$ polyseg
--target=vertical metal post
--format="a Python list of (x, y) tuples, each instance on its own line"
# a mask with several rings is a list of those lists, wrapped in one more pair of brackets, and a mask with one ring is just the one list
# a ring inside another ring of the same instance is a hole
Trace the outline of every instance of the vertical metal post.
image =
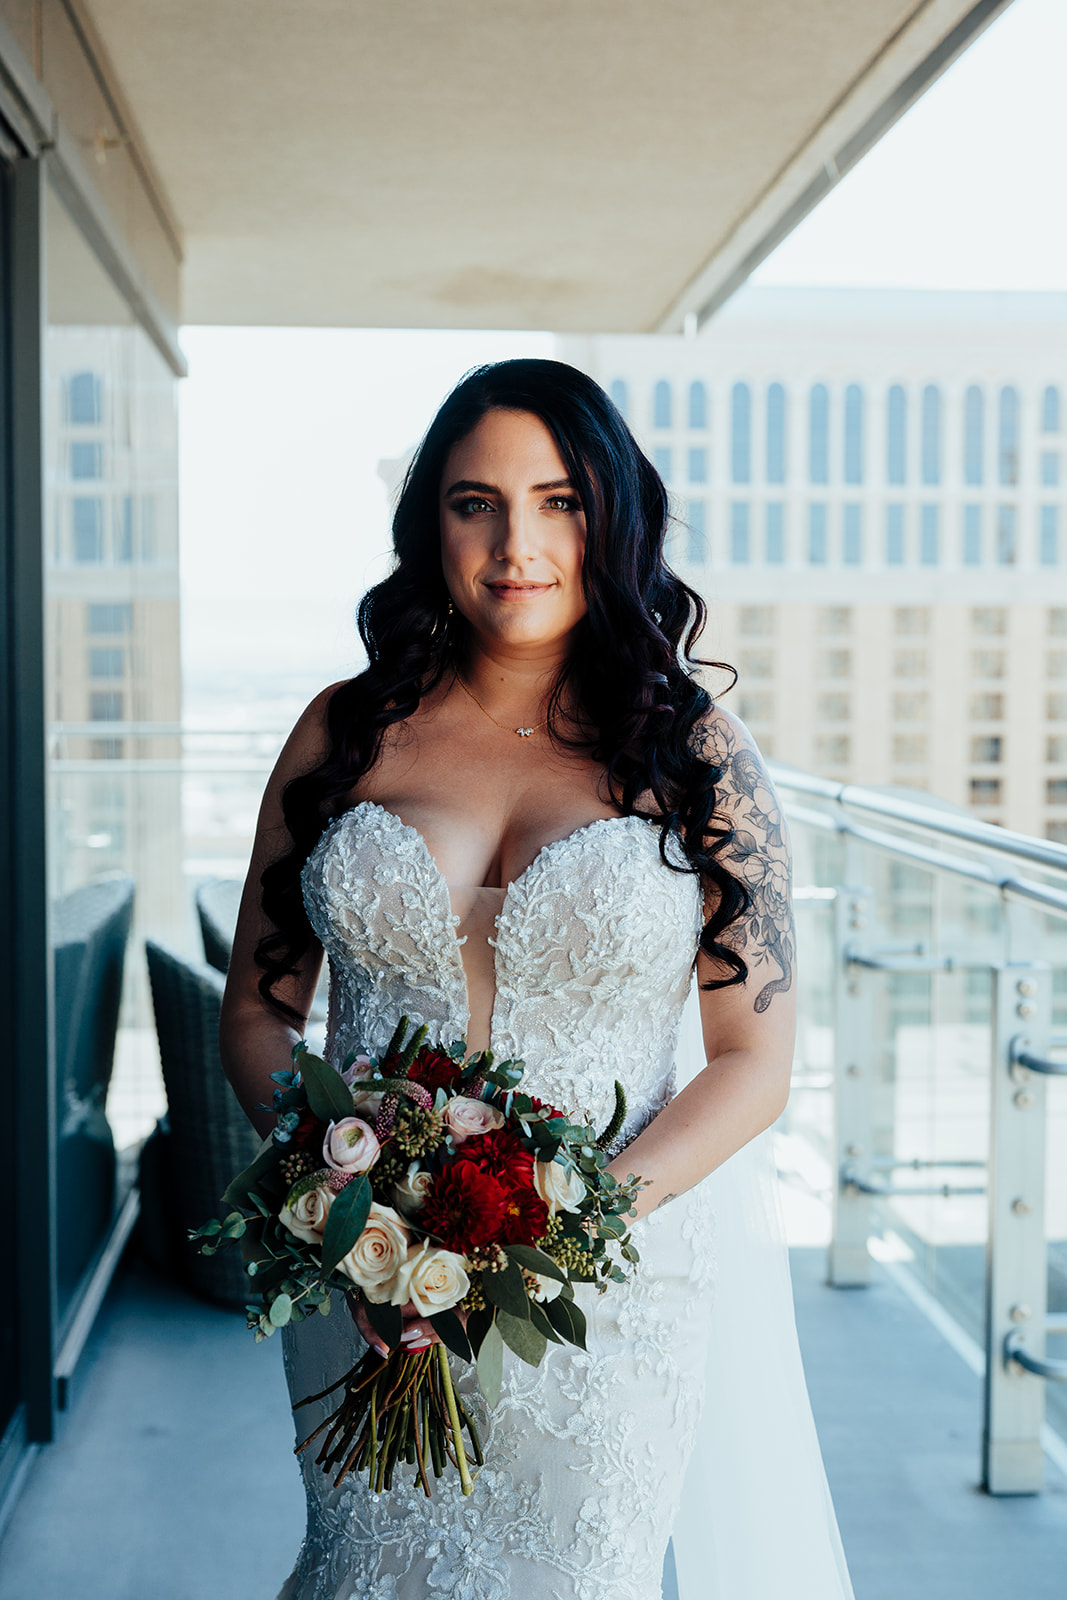
[(1037, 1493), (1043, 1481), (1042, 1427), (1044, 1416), (1044, 1381), (1004, 1359), (1005, 1338), (1012, 1332), (1024, 1329), (1026, 1349), (1034, 1356), (1044, 1355), (1044, 1327), (1047, 1305), (1047, 1252), (1045, 1236), (1045, 1194), (1046, 1088), (1044, 1078), (1012, 1063), (1012, 1042), (1021, 1036), (1033, 1054), (1048, 1055), (1051, 1018), (1051, 975), (1047, 965), (1035, 962), (1010, 962), (993, 966), (989, 1187), (989, 1222), (987, 1255), (986, 1352), (982, 1476), (983, 1486), (994, 1495)]
[(870, 1229), (870, 1197), (841, 1180), (845, 1165), (870, 1157), (873, 1133), (874, 1059), (874, 975), (849, 963), (848, 953), (869, 931), (875, 906), (872, 888), (839, 888), (834, 904), (836, 961), (834, 1005), (834, 1193), (828, 1283), (838, 1287), (865, 1287), (869, 1284), (870, 1264), (867, 1240)]

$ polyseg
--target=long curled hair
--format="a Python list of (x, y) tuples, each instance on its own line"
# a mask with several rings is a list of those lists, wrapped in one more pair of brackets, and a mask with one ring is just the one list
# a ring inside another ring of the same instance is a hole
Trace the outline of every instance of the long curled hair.
[[(700, 948), (730, 975), (709, 980), (706, 989), (742, 984), (748, 975), (745, 960), (721, 936), (749, 907), (748, 891), (719, 859), (733, 840), (733, 830), (714, 815), (722, 769), (705, 755), (702, 723), (713, 703), (694, 670), (709, 665), (692, 654), (706, 618), (705, 602), (665, 564), (664, 543), (670, 520), (665, 486), (608, 396), (589, 376), (566, 364), (548, 359), (515, 359), (477, 368), (463, 379), (442, 404), (408, 469), (393, 519), (394, 569), (362, 598), (357, 616), (369, 666), (333, 692), (326, 709), (327, 753), (314, 769), (288, 781), (281, 804), (293, 847), (262, 873), (262, 909), (274, 927), (256, 946), (260, 993), (277, 1011), (302, 1021), (273, 991), (281, 980), (295, 975), (314, 938), (301, 897), (301, 870), (329, 820), (347, 808), (358, 781), (376, 764), (386, 729), (413, 716), (423, 698), (463, 665), (468, 632), (464, 617), (450, 608), (441, 559), (439, 494), (449, 452), (494, 408), (533, 414), (546, 424), (558, 447), (585, 513), (586, 537), (582, 573), (586, 610), (548, 696), (548, 728), (556, 743), (586, 749), (604, 768), (608, 793), (620, 812), (659, 822), (661, 859), (671, 869), (696, 873), (711, 891), (711, 913), (702, 930)], [(687, 863), (678, 867), (666, 854), (672, 832), (681, 840)]]

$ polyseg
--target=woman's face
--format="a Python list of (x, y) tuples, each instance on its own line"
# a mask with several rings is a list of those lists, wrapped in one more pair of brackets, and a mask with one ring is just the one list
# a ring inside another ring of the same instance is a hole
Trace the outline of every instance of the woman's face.
[(586, 611), (581, 575), (586, 532), (585, 515), (551, 432), (537, 415), (494, 408), (450, 451), (442, 478), (440, 504), (443, 573), (454, 604), (485, 642), (527, 653), (564, 643)]

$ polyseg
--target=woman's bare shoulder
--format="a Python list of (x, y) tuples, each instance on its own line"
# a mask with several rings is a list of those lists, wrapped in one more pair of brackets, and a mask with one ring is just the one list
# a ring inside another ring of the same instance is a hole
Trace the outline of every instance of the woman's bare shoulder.
[(319, 692), (304, 709), (287, 738), (279, 758), (276, 774), (283, 782), (299, 774), (310, 771), (322, 761), (328, 752), (330, 742), (327, 721), (328, 706), (336, 691), (344, 687), (347, 680), (341, 680), (330, 685)]
[(704, 759), (720, 770), (716, 785), (716, 817), (729, 823), (735, 829), (734, 854), (755, 850), (788, 857), (788, 841), (784, 820), (766, 762), (747, 726), (739, 717), (715, 703), (697, 725), (695, 736)]

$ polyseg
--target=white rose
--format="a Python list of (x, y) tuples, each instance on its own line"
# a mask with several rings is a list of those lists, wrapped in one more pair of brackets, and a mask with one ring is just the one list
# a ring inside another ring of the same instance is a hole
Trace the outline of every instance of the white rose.
[(543, 1303), (554, 1300), (562, 1291), (563, 1283), (557, 1279), (533, 1272), (532, 1276), (536, 1279), (538, 1286), (533, 1295), (534, 1299)]
[(394, 1202), (405, 1215), (418, 1210), (423, 1203), (433, 1183), (433, 1176), (427, 1171), (420, 1168), (417, 1162), (412, 1162), (404, 1179), (393, 1187)]
[(410, 1302), (420, 1317), (428, 1317), (454, 1306), (464, 1297), (470, 1286), (463, 1256), (433, 1246), (425, 1239), (418, 1246), (411, 1249), (405, 1262), (396, 1275), (391, 1296), (392, 1304), (402, 1306)]
[(357, 1081), (371, 1075), (374, 1069), (370, 1058), (365, 1055), (357, 1055), (343, 1071), (341, 1075), (348, 1088), (353, 1088)]
[(320, 1244), (329, 1211), (335, 1198), (334, 1191), (324, 1187), (316, 1187), (306, 1191), (297, 1198), (291, 1210), (287, 1204), (279, 1214), (279, 1222), (297, 1237), (311, 1244)]
[(410, 1236), (400, 1216), (391, 1208), (372, 1202), (368, 1218), (362, 1233), (346, 1256), (338, 1263), (336, 1269), (362, 1289), (367, 1299), (374, 1303), (382, 1303), (391, 1300), (394, 1281), (408, 1254)]
[(379, 1142), (372, 1128), (360, 1118), (352, 1117), (329, 1123), (323, 1145), (323, 1156), (328, 1166), (343, 1173), (358, 1174), (366, 1172), (376, 1161), (380, 1152)]
[(452, 1136), (453, 1144), (458, 1145), (470, 1138), (504, 1126), (504, 1115), (495, 1107), (483, 1101), (458, 1095), (448, 1101), (444, 1109), (444, 1121)]
[(551, 1215), (561, 1209), (577, 1213), (586, 1194), (586, 1186), (577, 1172), (572, 1169), (567, 1169), (554, 1160), (547, 1162), (535, 1159), (533, 1181), (536, 1192), (548, 1206)]

